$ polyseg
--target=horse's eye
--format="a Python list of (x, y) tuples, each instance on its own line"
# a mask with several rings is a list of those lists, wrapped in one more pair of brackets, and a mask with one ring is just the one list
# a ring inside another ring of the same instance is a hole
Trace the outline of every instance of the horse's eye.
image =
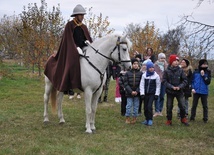
[(123, 48), (123, 51), (126, 51), (127, 49), (128, 48)]

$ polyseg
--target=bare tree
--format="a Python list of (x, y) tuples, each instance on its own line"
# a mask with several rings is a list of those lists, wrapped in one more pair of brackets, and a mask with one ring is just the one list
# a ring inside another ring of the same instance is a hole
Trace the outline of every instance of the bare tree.
[[(185, 26), (187, 34), (186, 34), (188, 39), (190, 42), (194, 40), (195, 51), (193, 51), (192, 55), (196, 56), (197, 54), (199, 59), (202, 57), (206, 58), (207, 54), (213, 50), (214, 48), (214, 25), (211, 25), (197, 21), (195, 21), (191, 14), (187, 16), (184, 16), (181, 20), (181, 25)], [(200, 5), (206, 0), (198, 0), (198, 2), (196, 8), (201, 6)], [(214, 0), (207, 0), (210, 4), (214, 2)], [(193, 45), (189, 45), (189, 47), (191, 46)], [(196, 53), (199, 52), (200, 54)], [(186, 46), (187, 48), (187, 43)], [(200, 49), (199, 51), (197, 50)], [(201, 48), (198, 48), (199, 47)]]
[[(214, 26), (206, 24), (191, 20), (189, 20), (189, 16), (185, 16), (183, 20), (182, 26), (183, 25), (185, 25), (186, 29), (188, 29), (189, 30), (187, 36), (189, 39), (190, 40), (195, 40), (194, 43), (195, 47), (196, 47), (200, 46), (201, 51), (199, 51), (200, 53), (198, 58), (200, 58), (205, 55), (206, 55), (211, 51), (214, 49)], [(196, 37), (197, 39), (197, 40), (195, 39)]]
[(135, 35), (139, 33), (140, 33), (140, 32), (142, 28), (143, 27), (139, 24), (137, 24), (131, 23), (127, 25), (124, 29), (124, 30), (123, 34), (127, 35), (127, 36), (133, 43), (134, 39), (133, 41), (133, 35)]
[(198, 44), (204, 47), (204, 51), (203, 52), (204, 54), (207, 53), (213, 49), (214, 49), (214, 26), (195, 21), (189, 19), (189, 16), (185, 16), (183, 19), (183, 21), (182, 25), (186, 25), (186, 29), (187, 28), (192, 30), (187, 32), (189, 32), (188, 37), (193, 38), (197, 37), (198, 39)]
[[(206, 0), (198, 0), (196, 7), (196, 8), (199, 7), (200, 7), (200, 5)], [(213, 3), (214, 3), (214, 0), (207, 0), (209, 4), (210, 2), (210, 4)]]
[(181, 54), (179, 53), (181, 45), (181, 44), (185, 35), (184, 28), (185, 27), (179, 26), (178, 26), (174, 29), (169, 30), (164, 34), (162, 35), (161, 40), (161, 44), (164, 50), (164, 51), (167, 55), (174, 54)]

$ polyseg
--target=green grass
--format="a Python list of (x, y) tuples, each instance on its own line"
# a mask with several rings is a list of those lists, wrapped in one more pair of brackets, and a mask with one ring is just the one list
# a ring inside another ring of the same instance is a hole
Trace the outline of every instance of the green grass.
[(214, 97), (213, 84), (210, 85), (209, 108), (209, 121), (205, 125), (202, 120), (202, 107), (200, 103), (198, 107), (196, 121), (188, 127), (183, 126), (176, 118), (176, 106), (174, 106), (173, 126), (169, 127), (164, 124), (166, 120), (164, 112), (164, 117), (158, 117), (154, 118), (154, 125), (150, 127), (140, 124), (145, 119), (141, 115), (135, 125), (129, 125), (125, 124), (125, 118), (120, 115), (120, 104), (114, 103), (114, 95), (115, 81), (111, 81), (109, 93), (109, 103), (98, 104), (96, 119), (96, 127), (97, 129), (95, 134), (85, 134), (85, 110), (83, 97), (81, 100), (75, 98), (69, 101), (68, 96), (64, 96), (63, 105), (63, 110), (66, 123), (63, 126), (58, 124), (59, 121), (56, 115), (49, 112), (50, 123), (46, 125), (43, 124), (43, 107), (44, 77), (38, 77), (28, 73), (28, 70), (12, 63), (6, 63), (12, 76), (4, 77), (0, 80), (0, 155), (9, 154), (14, 154), (18, 155), (27, 154), (49, 154), (53, 155), (64, 154), (73, 155), (71, 154), (86, 155), (119, 155), (160, 154), (214, 154), (214, 107), (213, 103)]

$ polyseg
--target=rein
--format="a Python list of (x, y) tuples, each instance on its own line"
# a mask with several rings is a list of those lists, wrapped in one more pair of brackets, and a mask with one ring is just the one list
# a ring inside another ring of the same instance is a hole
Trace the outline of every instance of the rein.
[(94, 93), (96, 93), (100, 88), (103, 82), (103, 80), (105, 72), (104, 73), (100, 73), (102, 72), (93, 64), (92, 64), (88, 58), (88, 56), (83, 55), (79, 55), (84, 58), (85, 58), (88, 62), (100, 75), (101, 82), (99, 86)]
[(105, 58), (110, 60), (113, 61), (114, 61), (114, 60), (110, 58), (99, 52), (100, 51), (94, 48), (94, 47), (89, 44), (87, 45), (90, 46), (95, 52), (99, 54)]

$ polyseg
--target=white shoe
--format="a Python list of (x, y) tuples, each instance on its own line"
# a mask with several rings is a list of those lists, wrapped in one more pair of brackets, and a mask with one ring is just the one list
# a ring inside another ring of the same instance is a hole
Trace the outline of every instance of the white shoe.
[(154, 112), (156, 113), (152, 116), (155, 117), (159, 115), (159, 113), (158, 112)]
[(159, 116), (163, 116), (163, 115), (160, 111), (158, 114)]
[(74, 95), (70, 95), (69, 98), (69, 99), (73, 99), (74, 97)]
[(78, 99), (81, 99), (81, 95), (79, 93), (77, 96)]
[(116, 97), (115, 100), (116, 103), (120, 103), (121, 101), (121, 97)]

